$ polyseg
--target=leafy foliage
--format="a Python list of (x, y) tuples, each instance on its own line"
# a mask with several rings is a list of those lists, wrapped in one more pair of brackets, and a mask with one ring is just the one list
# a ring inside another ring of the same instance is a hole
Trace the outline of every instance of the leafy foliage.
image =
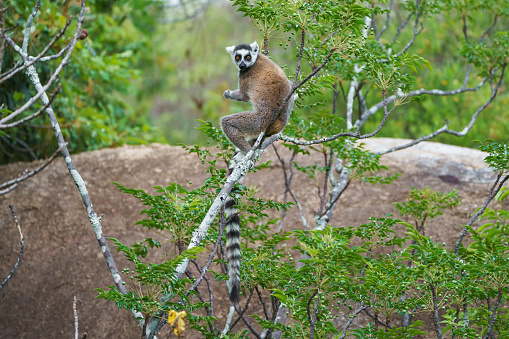
[[(153, 19), (158, 14), (156, 2), (149, 5), (138, 1), (113, 1), (108, 5), (103, 1), (87, 1), (88, 10), (85, 15), (84, 26), (90, 34), (87, 39), (78, 41), (70, 64), (62, 71), (62, 90), (53, 103), (65, 139), (69, 141), (70, 148), (77, 152), (124, 144), (137, 144), (157, 141), (146, 113), (135, 110), (129, 97), (137, 96), (137, 89), (131, 84), (142, 75), (137, 65), (140, 61), (140, 52), (147, 48)], [(1, 137), (2, 147), (7, 150), (0, 155), (0, 162), (26, 160), (32, 158), (29, 148), (35, 157), (46, 157), (55, 150), (52, 130), (46, 117), (42, 115), (19, 127), (7, 130), (7, 135)], [(33, 28), (29, 50), (30, 55), (37, 55), (50, 41), (64, 25), (68, 17), (79, 13), (79, 1), (61, 1), (44, 2)], [(5, 103), (3, 117), (22, 105), (35, 94), (27, 77), (22, 71), (0, 85), (0, 103)], [(19, 24), (13, 31), (13, 40), (21, 46), (25, 22), (32, 11), (34, 2), (26, 0), (8, 0), (3, 3), (7, 6), (6, 19), (6, 28)], [(60, 59), (36, 63), (42, 84), (46, 83)], [(48, 55), (56, 54), (67, 45), (74, 34), (75, 24), (71, 24), (62, 38), (49, 50)], [(16, 53), (7, 47), (3, 64), (0, 68), (0, 73), (7, 71), (18, 59)], [(41, 108), (41, 104), (36, 104), (35, 109)]]

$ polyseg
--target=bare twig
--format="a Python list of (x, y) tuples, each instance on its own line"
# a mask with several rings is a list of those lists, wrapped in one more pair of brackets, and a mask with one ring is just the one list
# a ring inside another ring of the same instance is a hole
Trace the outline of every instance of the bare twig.
[(5, 51), (5, 11), (3, 3), (3, 0), (0, 0), (0, 74), (1, 72), (2, 67)]
[(258, 339), (261, 339), (261, 337), (259, 333), (257, 332), (249, 321), (243, 314), (239, 308), (240, 307), (236, 304), (234, 304), (235, 309), (242, 319), (244, 323), (255, 337)]
[(414, 44), (415, 40), (416, 37), (423, 31), (424, 27), (422, 23), (421, 22), (421, 27), (418, 31), (417, 29), (419, 22), (420, 17), (422, 13), (423, 12), (419, 12), (417, 15), (415, 22), (414, 32), (412, 37), (411, 39), (403, 49), (395, 55), (393, 56), (396, 57), (396, 58), (400, 56), (404, 53)]
[[(197, 269), (200, 275), (200, 277), (203, 276), (203, 278), (206, 281), (209, 293), (210, 306), (206, 308), (209, 310), (207, 312), (209, 316), (213, 316), (214, 314), (213, 309), (214, 303), (213, 292), (211, 282), (209, 277), (205, 274), (203, 274), (203, 271), (195, 258), (191, 260)], [(211, 264), (211, 259), (210, 262)]]
[(65, 47), (55, 56), (43, 57), (49, 50), (63, 35), (70, 24), (72, 20), (68, 19), (64, 26), (43, 50), (34, 58), (30, 57), (29, 62), (20, 67), (12, 69), (12, 71), (6, 74), (0, 78), (0, 83), (2, 83), (13, 76), (17, 73), (28, 68), (33, 65), (38, 61), (46, 61), (54, 59), (59, 57), (68, 50), (70, 46), (68, 45)]
[(259, 298), (261, 304), (263, 308), (263, 310), (266, 320), (269, 320), (270, 318), (268, 314), (266, 306), (263, 300), (263, 298), (260, 291), (259, 292), (258, 286), (255, 286), (255, 291), (256, 291)]
[(73, 304), (74, 322), (75, 331), (74, 334), (74, 338), (77, 339), (79, 338), (78, 321), (78, 315), (76, 302), (77, 302), (76, 296), (74, 296)]
[[(387, 324), (379, 319), (376, 319), (377, 322), (383, 326), (387, 328), (392, 329), (392, 326)], [(375, 316), (366, 308), (365, 307), (364, 311), (368, 316), (375, 320)]]
[(0, 291), (3, 289), (13, 276), (14, 274), (17, 270), (19, 266), (21, 260), (23, 256), (24, 248), (24, 239), (21, 228), (18, 221), (17, 217), (12, 204), (8, 204), (11, 211), (16, 227), (17, 227), (20, 238), (20, 250), (17, 261), (16, 262), (13, 268), (9, 274), (5, 279), (0, 286)]
[(432, 294), (433, 308), (433, 320), (435, 331), (436, 334), (438, 339), (443, 339), (442, 334), (438, 312), (438, 305), (437, 301), (436, 288), (432, 282), (429, 282), (429, 286)]
[(22, 48), (23, 54), (27, 55), (28, 45), (30, 38), (31, 29), (33, 22), (34, 19), (37, 14), (40, 7), (41, 0), (37, 0), (33, 10), (28, 19), (27, 22), (24, 36)]
[(318, 289), (315, 289), (315, 290), (311, 296), (309, 298), (307, 302), (307, 308), (306, 306), (308, 321), (310, 324), (310, 326), (313, 322), (310, 307), (310, 305), (313, 299), (318, 293)]
[(484, 32), (480, 38), (480, 42), (483, 42), (484, 38), (488, 36), (489, 32), (493, 29), (497, 22), (498, 16), (498, 14), (495, 14), (493, 24)]
[(0, 195), (3, 195), (8, 193), (17, 188), (18, 184), (14, 184), (12, 185), (7, 188), (0, 190)]
[[(386, 20), (384, 25), (378, 34), (375, 34), (375, 38), (377, 41), (381, 37), (388, 27), (389, 26), (390, 18), (391, 13), (393, 5), (393, 0), (391, 0), (389, 6), (389, 12), (387, 13)], [(373, 21), (374, 23), (374, 20)]]
[[(243, 315), (248, 308), (252, 297), (254, 292), (254, 290), (251, 290), (246, 302), (246, 303), (243, 310), (239, 313), (239, 317), (234, 321), (230, 327), (230, 329), (231, 331), (234, 327), (243, 316)], [(236, 307), (237, 311), (238, 313), (238, 309)]]
[(489, 326), (485, 339), (495, 339), (494, 333), (493, 332), (493, 328), (495, 323), (497, 319), (498, 308), (499, 308), (503, 295), (503, 288), (499, 288), (497, 298), (492, 310), (491, 311)]
[(405, 21), (403, 21), (397, 29), (395, 34), (391, 42), (391, 44), (395, 44), (394, 43), (403, 29), (404, 29), (409, 22), (411, 18), (414, 14), (415, 13), (410, 13)]
[(231, 321), (232, 321), (235, 310), (233, 303), (231, 303), (229, 313), (227, 317), (227, 318), (224, 330), (222, 332), (222, 336), (226, 335), (228, 332), (230, 328)]
[(467, 31), (466, 14), (467, 13), (463, 13), (462, 17), (463, 25), (463, 32), (465, 39), (466, 43), (470, 45), (470, 44)]
[(45, 111), (45, 109), (49, 107), (61, 89), (63, 84), (59, 84), (55, 90), (51, 95), (48, 102), (40, 109), (37, 112), (30, 115), (26, 117), (12, 123), (4, 124), (0, 124), (0, 129), (3, 129), (15, 127), (33, 119), (41, 114)]
[(314, 334), (316, 326), (317, 314), (319, 298), (316, 298), (314, 307), (313, 312), (313, 316), (312, 314), (310, 325), (310, 339), (314, 339)]
[[(465, 227), (463, 231), (460, 235), (455, 245), (455, 254), (458, 255), (459, 253), (459, 248), (465, 235), (469, 232), (467, 227), (473, 226), (472, 225), (475, 221), (485, 210), (491, 201), (497, 194), (503, 186), (504, 183), (509, 179), (509, 175), (507, 175), (502, 178), (502, 174), (498, 174), (497, 178), (494, 183), (490, 189), (489, 195), (484, 204), (472, 217), (469, 222)], [(498, 188), (497, 186), (498, 183)]]
[(296, 71), (295, 76), (293, 83), (294, 84), (298, 83), (297, 82), (301, 66), (301, 62), (303, 54), (303, 51), (305, 43), (305, 30), (306, 29), (302, 28), (301, 33), (301, 43), (299, 51), (299, 55), (298, 55)]
[[(372, 132), (367, 134), (362, 135), (358, 132), (342, 132), (330, 137), (325, 137), (320, 139), (308, 141), (302, 141), (283, 135), (280, 136), (280, 139), (284, 141), (291, 142), (298, 145), (309, 145), (318, 144), (334, 140), (340, 137), (351, 137), (359, 139), (364, 139), (369, 138), (379, 133), (381, 129), (385, 124), (388, 117), (396, 107), (395, 105), (391, 110), (387, 111), (387, 103), (384, 99), (385, 106), (384, 107), (385, 113), (383, 118), (376, 129)], [(385, 96), (385, 92), (383, 92), (384, 98)]]
[[(444, 96), (449, 96), (458, 94), (466, 92), (477, 91), (485, 84), (488, 78), (484, 78), (477, 86), (469, 88), (460, 88), (455, 90), (445, 91), (434, 89), (431, 90), (421, 89), (406, 94), (406, 98), (425, 94), (429, 95)], [(363, 126), (366, 120), (384, 106), (383, 100), (373, 106), (355, 123), (354, 128), (358, 129)], [(399, 96), (395, 95), (392, 95), (386, 99), (387, 104), (391, 103)]]
[(344, 339), (348, 330), (356, 316), (365, 309), (368, 307), (363, 305), (357, 310), (356, 310), (345, 325), (342, 335), (338, 338), (340, 339)]
[(1, 76), (4, 76), (13, 72), (22, 64), (22, 60), (20, 59), (18, 59), (14, 65), (13, 64), (12, 68), (3, 73), (0, 73)]
[(284, 108), (286, 104), (290, 99), (298, 88), (299, 88), (310, 79), (320, 71), (329, 61), (331, 57), (334, 53), (336, 49), (335, 47), (330, 50), (330, 51), (322, 63), (317, 67), (302, 80), (297, 84), (294, 83), (289, 93), (283, 101), (281, 105), (277, 111), (278, 113), (282, 111)]
[[(22, 113), (32, 105), (36, 101), (41, 97), (45, 105), (49, 100), (47, 97), (46, 92), (52, 84), (56, 81), (59, 74), (62, 70), (69, 60), (73, 49), (74, 49), (74, 44), (71, 51), (67, 53), (48, 81), (45, 86), (42, 86), (38, 77), (37, 71), (33, 65), (28, 67), (28, 74), (34, 84), (39, 84), (35, 86), (38, 90), (37, 94), (30, 99), (21, 107), (7, 116), (0, 120), (0, 124), (4, 124), (6, 122), (11, 120), (18, 115)], [(11, 39), (7, 37), (7, 42), (13, 46), (17, 47), (18, 52), (19, 48)], [(28, 63), (30, 61), (24, 61)]]
[(412, 141), (406, 144), (394, 147), (390, 149), (379, 152), (376, 154), (385, 154), (407, 148), (417, 144), (423, 141), (429, 140), (435, 137), (440, 134), (445, 133), (457, 136), (463, 136), (467, 134), (472, 128), (478, 116), (484, 109), (488, 107), (490, 103), (494, 100), (497, 94), (501, 84), (504, 77), (504, 73), (506, 66), (504, 64), (500, 78), (496, 86), (492, 90), (492, 94), (488, 100), (480, 107), (476, 111), (473, 115), (469, 123), (463, 130), (459, 131), (455, 131), (448, 128), (448, 121), (444, 126), (432, 133)]
[(15, 179), (10, 180), (6, 182), (0, 184), (0, 189), (9, 186), (16, 185), (21, 182), (33, 176), (41, 171), (48, 165), (53, 161), (60, 151), (61, 151), (62, 147), (59, 147), (43, 164), (34, 170), (33, 170), (29, 172), (25, 171), (22, 175)]
[[(289, 161), (289, 167), (290, 175), (288, 178), (287, 175), (284, 160), (279, 154), (276, 148), (274, 147), (277, 156), (281, 163), (282, 163), (285, 180), (285, 203), (286, 201), (286, 194), (289, 193), (296, 204), (298, 208), (301, 220), (305, 229), (308, 230), (309, 228), (302, 206), (296, 196), (291, 189), (291, 184), (293, 177), (294, 173), (293, 168), (293, 160), (297, 152), (294, 151)], [(282, 229), (283, 221), (282, 219), (280, 226), (279, 231), (283, 230)], [(284, 210), (282, 218), (283, 219), (285, 214)]]
[[(284, 203), (286, 204), (288, 200), (289, 185), (291, 184), (292, 174), (289, 179), (287, 173), (286, 168), (286, 164), (284, 160), (280, 155), (278, 151), (276, 146), (273, 143), (273, 148), (282, 166), (283, 173), (284, 177), (285, 186), (284, 197)], [(281, 217), (280, 225), (278, 231), (279, 232), (281, 232), (283, 228), (284, 220), (286, 215), (286, 211), (287, 210), (283, 209)], [(291, 162), (293, 158), (293, 155), (295, 155), (295, 151), (294, 150), (292, 157), (289, 162), (290, 167), (291, 166)]]
[(213, 250), (210, 254), (207, 262), (203, 269), (201, 269), (201, 273), (200, 275), (189, 289), (187, 290), (186, 295), (188, 295), (190, 291), (195, 289), (200, 283), (205, 276), (217, 252), (221, 239), (224, 229), (224, 223), (220, 223), (218, 236)]

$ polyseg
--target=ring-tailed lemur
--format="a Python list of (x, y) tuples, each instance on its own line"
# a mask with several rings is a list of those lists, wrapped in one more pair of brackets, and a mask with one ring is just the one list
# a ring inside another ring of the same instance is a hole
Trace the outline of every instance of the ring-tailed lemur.
[[(270, 136), (281, 132), (286, 125), (294, 104), (294, 95), (290, 98), (281, 112), (277, 113), (284, 100), (291, 90), (291, 83), (287, 78), (283, 70), (266, 56), (259, 53), (259, 45), (254, 41), (252, 44), (242, 44), (225, 48), (239, 70), (239, 89), (232, 91), (227, 89), (224, 93), (224, 98), (240, 101), (250, 101), (253, 105), (253, 111), (242, 112), (223, 117), (221, 121), (222, 130), (231, 142), (241, 151), (231, 159), (230, 172), (237, 162), (249, 151), (261, 132), (265, 132), (265, 136)], [(225, 203), (226, 233), (227, 242), (226, 247), (229, 266), (229, 278), (228, 283), (231, 302), (239, 302), (240, 277), (239, 273), (240, 265), (239, 218), (234, 199), (230, 197)]]

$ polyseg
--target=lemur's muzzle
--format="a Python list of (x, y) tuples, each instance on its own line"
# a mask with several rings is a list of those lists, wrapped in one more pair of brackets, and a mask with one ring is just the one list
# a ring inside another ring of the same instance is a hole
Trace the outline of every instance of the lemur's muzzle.
[(239, 69), (242, 70), (244, 70), (246, 67), (246, 65), (244, 61), (242, 61), (239, 65)]

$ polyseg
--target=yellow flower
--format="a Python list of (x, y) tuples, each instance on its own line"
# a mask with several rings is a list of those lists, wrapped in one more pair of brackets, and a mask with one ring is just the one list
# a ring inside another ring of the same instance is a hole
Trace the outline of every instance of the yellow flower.
[(174, 332), (177, 336), (181, 334), (185, 329), (185, 323), (184, 319), (187, 315), (185, 311), (179, 312), (177, 312), (173, 310), (172, 309), (169, 313), (168, 318), (168, 323), (174, 328)]

